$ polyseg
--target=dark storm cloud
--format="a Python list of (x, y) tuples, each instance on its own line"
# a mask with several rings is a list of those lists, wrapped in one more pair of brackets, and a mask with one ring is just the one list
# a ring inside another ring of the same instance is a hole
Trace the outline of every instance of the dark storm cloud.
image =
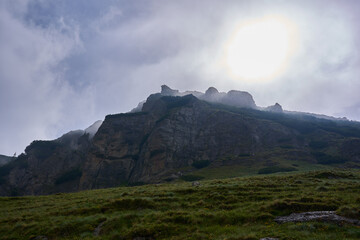
[[(264, 1), (128, 1), (66, 0), (56, 1), (34, 0), (5, 0), (0, 3), (0, 98), (1, 123), (0, 153), (11, 154), (16, 151), (21, 152), (33, 139), (52, 139), (71, 129), (84, 128), (107, 114), (128, 111), (151, 93), (159, 90), (160, 85), (165, 83), (181, 90), (204, 90), (211, 85), (222, 91), (233, 89), (246, 90), (252, 93), (257, 103), (263, 106), (279, 102), (287, 109), (340, 115), (360, 120), (359, 77), (359, 21), (360, 3), (356, 1)], [(280, 76), (267, 83), (245, 82), (232, 79), (218, 63), (225, 43), (238, 23), (244, 20), (261, 17), (268, 14), (277, 14), (286, 17), (296, 25), (299, 31), (298, 50), (290, 60), (287, 70)]]

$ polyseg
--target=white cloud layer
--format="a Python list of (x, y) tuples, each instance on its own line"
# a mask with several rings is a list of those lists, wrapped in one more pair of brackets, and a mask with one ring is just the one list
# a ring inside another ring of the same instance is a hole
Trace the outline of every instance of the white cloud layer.
[[(53, 139), (70, 130), (84, 128), (108, 114), (127, 111), (134, 107), (151, 93), (158, 91), (161, 84), (166, 84), (175, 89), (204, 91), (211, 85), (222, 91), (233, 89), (250, 91), (258, 105), (265, 106), (280, 102), (286, 109), (321, 113), (347, 117), (360, 120), (359, 43), (360, 2), (355, 0), (283, 1), (279, 0), (239, 1), (232, 0), (224, 1), (167, 1), (77, 0), (50, 1), (36, 0), (5, 0), (0, 3), (0, 133), (0, 154), (20, 153), (33, 139)], [(298, 48), (295, 55), (289, 61), (287, 70), (280, 76), (265, 83), (239, 81), (230, 77), (219, 62), (223, 52), (224, 46), (236, 25), (245, 20), (258, 18), (269, 14), (281, 15), (296, 24), (298, 31)]]

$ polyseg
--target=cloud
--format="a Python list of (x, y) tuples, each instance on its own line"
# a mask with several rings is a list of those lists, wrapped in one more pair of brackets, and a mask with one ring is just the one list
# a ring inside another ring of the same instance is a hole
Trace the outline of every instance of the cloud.
[(20, 151), (34, 139), (44, 139), (54, 136), (54, 133), (61, 124), (59, 121), (63, 116), (62, 109), (63, 107), (62, 102), (71, 95), (71, 92), (66, 84), (61, 79), (61, 72), (57, 72), (53, 70), (62, 59), (69, 55), (77, 43), (75, 37), (60, 33), (64, 27), (57, 29), (49, 28), (45, 30), (32, 26), (27, 26), (18, 18), (10, 13), (5, 7), (0, 10), (0, 50), (1, 54), (0, 67), (0, 101), (1, 119), (0, 132), (2, 132), (2, 136), (0, 140), (0, 152), (10, 154), (16, 151)]
[[(258, 105), (265, 106), (280, 102), (286, 109), (342, 115), (360, 120), (358, 91), (360, 91), (358, 46), (360, 33), (358, 28), (360, 4), (356, 1), (283, 1), (279, 0), (243, 1), (230, 0), (226, 1), (131, 1), (119, 0), (99, 1), (95, 0), (59, 1), (29, 0), (25, 1), (5, 0), (0, 3), (0, 98), (1, 125), (0, 153), (11, 154), (16, 151), (21, 152), (33, 139), (52, 139), (70, 130), (84, 128), (108, 114), (128, 111), (153, 92), (159, 91), (160, 85), (165, 84), (182, 91), (189, 90), (205, 91), (209, 86), (216, 86), (221, 92), (233, 89), (250, 91)], [(279, 14), (294, 22), (299, 30), (298, 52), (290, 59), (286, 73), (267, 83), (245, 82), (230, 78), (219, 61), (223, 53), (224, 46), (236, 25), (245, 20), (263, 17), (268, 14)]]

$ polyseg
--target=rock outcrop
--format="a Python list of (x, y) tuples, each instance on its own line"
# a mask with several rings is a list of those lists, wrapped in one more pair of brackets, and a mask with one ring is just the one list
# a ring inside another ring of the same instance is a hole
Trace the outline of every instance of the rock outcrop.
[(227, 105), (232, 106), (244, 108), (257, 108), (257, 107), (253, 98), (248, 92), (233, 90), (229, 91), (228, 93), (220, 92), (215, 88), (211, 87), (204, 93), (199, 92), (195, 91), (190, 91), (180, 92), (177, 90), (172, 89), (165, 85), (161, 85), (161, 96), (181, 96), (192, 95), (198, 98), (198, 99), (214, 103), (218, 103)]
[(335, 213), (335, 211), (317, 211), (313, 212), (295, 213), (294, 213), (288, 216), (277, 217), (274, 221), (278, 223), (297, 222), (319, 221), (324, 222), (333, 222), (339, 224), (343, 223), (347, 223), (355, 225), (360, 226), (360, 221), (355, 219), (352, 219), (340, 216)]
[(166, 85), (162, 85), (161, 88), (161, 95), (166, 96), (178, 96), (179, 92), (178, 90), (174, 90), (169, 87)]

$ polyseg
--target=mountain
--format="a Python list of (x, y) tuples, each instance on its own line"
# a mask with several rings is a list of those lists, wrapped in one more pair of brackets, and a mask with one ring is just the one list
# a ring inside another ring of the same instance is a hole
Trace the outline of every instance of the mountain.
[(266, 173), (282, 171), (297, 171), (305, 164), (309, 169), (313, 166), (323, 166), (360, 167), (360, 123), (348, 121), (335, 121), (304, 114), (288, 114), (278, 110), (280, 106), (274, 105), (275, 111), (270, 109), (259, 110), (249, 92), (231, 91), (227, 93), (220, 93), (212, 87), (205, 93), (193, 92), (187, 95), (163, 86), (161, 93), (152, 94), (141, 106), (141, 111), (108, 115), (102, 123), (97, 123), (92, 131), (72, 131), (53, 141), (35, 141), (28, 146), (23, 154), (9, 164), (0, 168), (0, 195), (20, 195), (45, 194), (111, 187), (123, 185), (132, 185), (170, 181), (180, 178), (185, 179), (196, 179), (196, 172), (216, 169), (217, 173), (226, 167), (242, 166), (246, 169), (255, 169), (259, 173)]

